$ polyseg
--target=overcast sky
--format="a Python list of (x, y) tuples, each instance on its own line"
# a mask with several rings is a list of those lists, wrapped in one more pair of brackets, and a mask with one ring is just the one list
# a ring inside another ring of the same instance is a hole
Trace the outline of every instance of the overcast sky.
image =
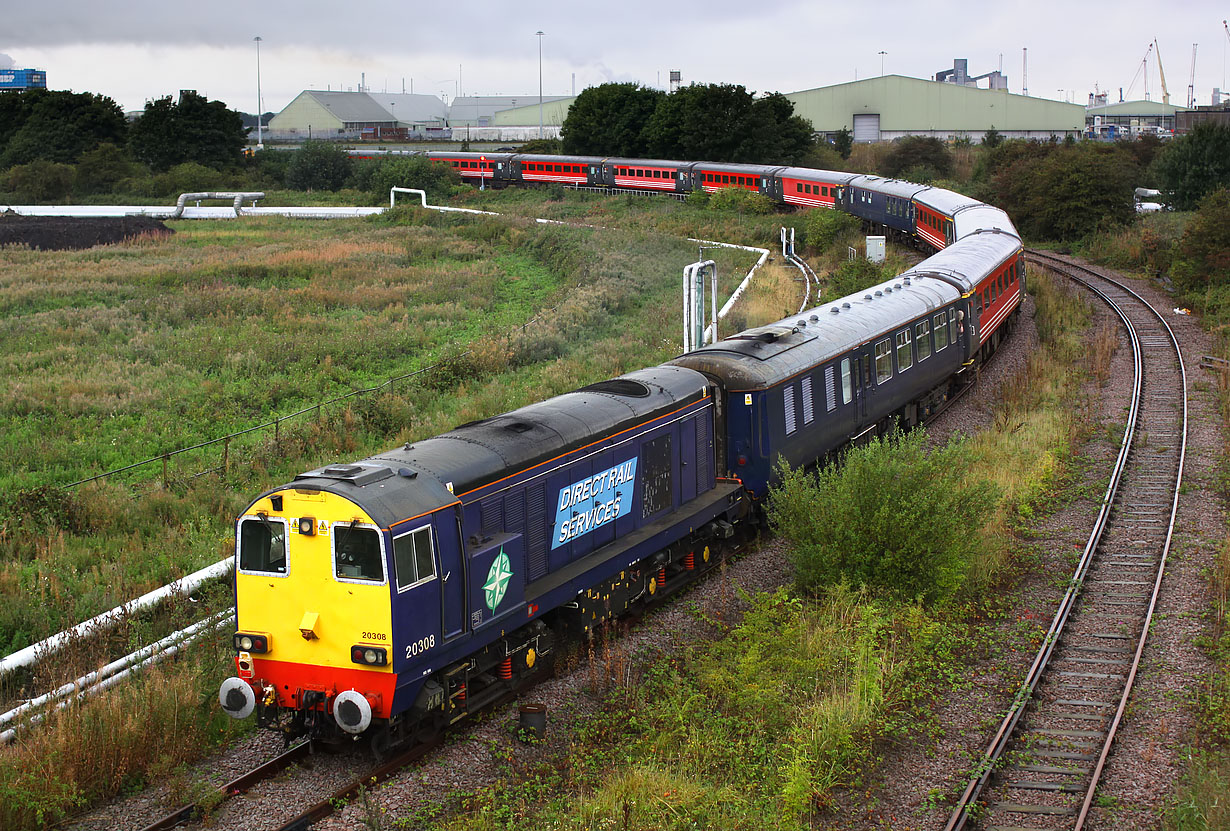
[[(365, 2), (208, 2), (44, 0), (7, 3), (0, 35), (0, 66), (45, 69), (49, 88), (107, 94), (127, 110), (140, 109), (147, 100), (188, 88), (247, 113), (257, 110), (257, 35), (260, 43), (260, 87), (265, 111), (279, 112), (303, 89), (356, 89), (364, 72), (369, 89), (448, 96), (494, 94), (538, 97), (539, 42), (534, 32), (541, 30), (543, 94), (568, 95), (590, 85), (619, 80), (666, 87), (671, 69), (682, 71), (684, 82), (740, 83), (752, 91), (797, 91), (890, 73), (926, 78), (965, 57), (974, 76), (1003, 67), (1012, 93), (1022, 92), (1022, 47), (1028, 47), (1028, 93), (1084, 103), (1095, 87), (1144, 98), (1144, 81), (1137, 75), (1149, 44), (1157, 37), (1172, 104), (1186, 104), (1193, 43), (1199, 43), (1195, 81), (1196, 103), (1209, 104), (1212, 87), (1226, 88), (1227, 37), (1221, 20), (1230, 14), (1230, 3), (1205, 0), (1150, 1), (1035, 0), (1030, 3), (962, 3), (928, 0), (835, 3), (799, 0), (626, 1), (599, 5), (565, 0), (451, 3)], [(1149, 97), (1162, 100), (1155, 53), (1149, 60)]]

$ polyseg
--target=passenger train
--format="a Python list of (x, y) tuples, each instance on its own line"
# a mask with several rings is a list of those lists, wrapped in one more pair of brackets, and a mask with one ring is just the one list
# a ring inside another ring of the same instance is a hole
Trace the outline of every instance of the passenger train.
[(724, 555), (736, 536), (754, 524), (781, 459), (796, 466), (815, 465), (847, 446), (900, 425), (912, 427), (972, 379), (1021, 306), (1025, 288), (1022, 242), (1004, 212), (951, 191), (872, 176), (789, 167), (514, 154), (430, 153), (466, 179), (506, 185), (547, 182), (682, 192), (742, 187), (789, 205), (843, 209), (876, 227), (909, 235), (938, 253), (889, 281), (809, 311), (711, 343), (659, 366), (639, 370), (358, 461), (321, 466), (259, 496), (236, 521), (236, 675), (222, 683), (220, 705), (236, 719), (252, 715), (287, 735), (335, 740), (369, 736), (377, 749), (439, 729), (511, 690), (549, 662), (565, 631), (581, 632), (685, 584)]

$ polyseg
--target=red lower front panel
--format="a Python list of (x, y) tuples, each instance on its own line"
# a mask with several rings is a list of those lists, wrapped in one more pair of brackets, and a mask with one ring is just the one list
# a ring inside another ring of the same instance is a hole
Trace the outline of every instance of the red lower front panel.
[(321, 666), (277, 661), (253, 656), (254, 680), (275, 687), (278, 706), (293, 708), (299, 707), (299, 690), (322, 691), (330, 699), (340, 693), (352, 689), (366, 696), (372, 704), (373, 718), (389, 718), (398, 675), (391, 672)]

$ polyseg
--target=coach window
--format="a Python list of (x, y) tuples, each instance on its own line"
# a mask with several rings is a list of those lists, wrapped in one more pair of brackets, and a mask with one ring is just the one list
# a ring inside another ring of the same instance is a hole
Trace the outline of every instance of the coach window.
[(849, 358), (844, 358), (841, 363), (842, 404), (849, 404), (852, 398), (852, 388), (851, 363)]
[(942, 312), (933, 317), (932, 324), (933, 322), (935, 337), (935, 351), (939, 351), (945, 348), (948, 344), (949, 340), (945, 314)]
[(930, 356), (931, 352), (930, 323), (925, 320), (915, 325), (915, 340), (917, 345), (918, 355), (918, 360), (921, 362)]
[(257, 572), (285, 576), (288, 566), (286, 540), (287, 528), (285, 520), (260, 516), (241, 520), (239, 528), (239, 571), (244, 572)]
[(334, 542), (334, 571), (336, 578), (343, 581), (384, 582), (384, 573), (379, 531), (370, 526), (359, 526), (357, 522), (335, 524), (332, 529)]
[(803, 187), (802, 183), (796, 183), (796, 193), (802, 193), (803, 191)]
[(875, 348), (875, 357), (876, 379), (877, 384), (883, 384), (892, 377), (891, 344), (891, 340), (886, 339), (876, 343)]
[(913, 352), (911, 344), (911, 334), (909, 328), (896, 334), (896, 342), (898, 371), (904, 371), (911, 367), (913, 362)]
[(983, 297), (981, 292), (975, 294), (976, 302), (975, 307), (975, 311), (980, 314), (983, 309)]
[(433, 578), (435, 574), (432, 544), (431, 527), (427, 525), (394, 539), (394, 556), (398, 592)]

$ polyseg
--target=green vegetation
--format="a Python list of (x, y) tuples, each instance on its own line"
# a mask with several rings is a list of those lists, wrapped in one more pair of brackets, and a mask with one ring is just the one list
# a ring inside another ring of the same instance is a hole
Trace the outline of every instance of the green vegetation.
[(793, 104), (778, 92), (759, 97), (737, 84), (692, 84), (668, 95), (633, 84), (605, 84), (585, 90), (570, 111), (561, 129), (565, 152), (586, 154), (753, 163), (798, 163), (813, 145), (811, 125), (794, 114)]
[(841, 464), (831, 463), (814, 472), (784, 468), (781, 485), (773, 490), (771, 516), (773, 529), (791, 541), (797, 587), (805, 594), (818, 594), (832, 585), (845, 583), (900, 600), (918, 600), (929, 605), (950, 601), (963, 585), (972, 562), (982, 554), (987, 540), (979, 533), (998, 497), (990, 483), (954, 478), (952, 472), (969, 468), (969, 447), (957, 441), (931, 451), (921, 430), (905, 436), (898, 434), (876, 439), (843, 455)]
[[(713, 635), (671, 656), (630, 655), (608, 642), (598, 648), (606, 670), (592, 672), (591, 683), (605, 705), (595, 716), (568, 715), (581, 724), (565, 757), (498, 755), (500, 780), (476, 793), (456, 795), (452, 803), (427, 814), (397, 820), (398, 825), (444, 831), (513, 829), (661, 828), (802, 829), (828, 826), (842, 789), (856, 790), (856, 801), (874, 803), (876, 752), (883, 738), (925, 742), (935, 728), (933, 703), (960, 690), (977, 662), (994, 660), (1008, 650), (1036, 648), (1033, 627), (987, 626), (1001, 618), (1000, 598), (1016, 573), (1032, 566), (1027, 544), (1016, 543), (1014, 531), (1063, 492), (1071, 439), (1089, 427), (1077, 405), (1087, 365), (1083, 348), (1089, 309), (1069, 290), (1043, 276), (1033, 276), (1043, 341), (1034, 364), (1007, 387), (1004, 406), (990, 428), (953, 449), (932, 451), (961, 463), (947, 467), (943, 478), (910, 482), (935, 501), (946, 499), (932, 489), (1001, 494), (986, 524), (966, 525), (959, 536), (981, 535), (983, 542), (958, 559), (936, 550), (950, 572), (965, 570), (961, 586), (932, 607), (893, 597), (894, 591), (857, 590), (844, 580), (803, 596), (785, 588), (747, 599), (751, 609), (739, 619), (722, 598), (694, 609), (709, 626)], [(803, 517), (806, 499), (789, 487), (775, 499), (770, 515), (778, 525), (797, 525), (804, 538), (813, 532)], [(863, 508), (869, 515), (896, 507), (903, 487), (868, 494)], [(881, 447), (866, 450), (870, 465), (896, 469)], [(851, 544), (858, 550), (874, 549), (880, 541), (861, 539)], [(825, 504), (809, 502), (813, 515), (824, 516)], [(1006, 471), (1004, 454), (1021, 460)]]
[(891, 151), (884, 163), (883, 171), (886, 175), (920, 183), (929, 183), (937, 179), (950, 177), (953, 170), (953, 156), (944, 141), (933, 137), (909, 136), (893, 142)]
[(147, 102), (143, 113), (132, 125), (129, 131), (128, 142), (135, 158), (159, 173), (176, 165), (191, 162), (218, 169), (235, 164), (246, 142), (246, 133), (240, 114), (227, 108), (221, 101), (210, 101), (193, 91), (181, 91), (177, 102), (168, 96)]
[(1205, 123), (1197, 125), (1189, 134), (1175, 138), (1157, 163), (1160, 184), (1172, 195), (1174, 208), (1189, 210), (1196, 207), (1201, 200), (1218, 189), (1230, 188), (1230, 126), (1222, 124)]
[[(0, 323), (6, 406), (0, 413), (11, 451), (0, 503), (0, 638), (6, 652), (218, 559), (232, 550), (233, 519), (253, 494), (324, 462), (353, 459), (668, 358), (679, 352), (676, 311), (679, 272), (699, 254), (687, 236), (764, 242), (775, 238), (777, 218), (663, 200), (617, 199), (513, 190), (472, 194), (460, 200), (510, 215), (496, 219), (403, 208), (366, 222), (254, 219), (240, 223), (177, 223), (174, 237), (77, 252), (1, 251)], [(223, 636), (199, 658), (146, 676), (119, 698), (103, 695), (0, 752), (0, 826), (17, 829), (39, 827), (65, 812), (161, 776), (234, 734), (229, 719), (215, 722), (217, 680), (228, 670), (229, 644)], [(170, 459), (165, 479), (161, 462), (93, 485), (62, 491), (56, 485), (304, 409), (310, 411), (232, 442)], [(756, 259), (748, 252), (715, 249), (723, 293), (729, 293)], [(321, 401), (442, 361), (442, 369), (316, 410)], [(226, 605), (230, 595), (224, 585), (184, 606), (193, 614)], [(517, 217), (555, 216), (616, 230), (542, 226)], [(116, 637), (146, 643), (156, 621), (134, 620)], [(64, 656), (63, 673), (95, 666), (87, 654)], [(132, 711), (155, 712), (157, 721), (126, 718)]]

